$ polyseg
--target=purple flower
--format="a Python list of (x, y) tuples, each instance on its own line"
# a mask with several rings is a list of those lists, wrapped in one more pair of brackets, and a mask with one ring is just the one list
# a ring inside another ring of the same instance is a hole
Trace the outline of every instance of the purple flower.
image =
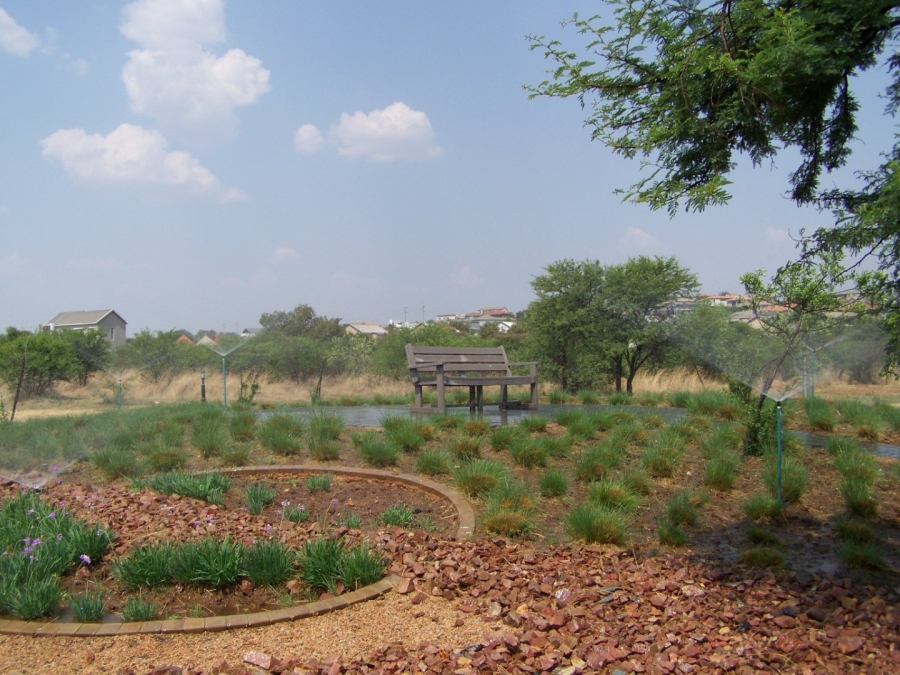
[(52, 472), (54, 473), (58, 473), (59, 469), (59, 466), (55, 464), (54, 464), (52, 468)]
[(271, 525), (267, 523), (266, 524), (264, 528), (265, 532), (269, 532), (273, 529)]
[(56, 535), (56, 539), (57, 541), (61, 541), (63, 537), (64, 536), (60, 533)]
[(275, 510), (275, 515), (280, 517), (282, 515), (282, 511), (280, 510)]
[(85, 566), (86, 565), (90, 565), (91, 561), (90, 557), (86, 554), (80, 554), (79, 558)]
[(331, 501), (331, 503), (335, 505), (339, 503), (339, 501), (337, 498), (333, 498)]
[(281, 506), (283, 507), (287, 507), (290, 506), (290, 502), (289, 500), (285, 500), (281, 502)]
[(26, 511), (26, 515), (32, 515), (36, 512), (35, 511), (34, 509), (30, 509)]
[(57, 518), (56, 517), (56, 513), (54, 512), (56, 511), (52, 512), (48, 515), (48, 518), (53, 519)]

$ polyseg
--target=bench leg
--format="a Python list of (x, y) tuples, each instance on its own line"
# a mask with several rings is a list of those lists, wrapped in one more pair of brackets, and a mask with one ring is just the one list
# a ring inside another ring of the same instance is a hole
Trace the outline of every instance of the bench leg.
[(414, 385), (415, 397), (415, 408), (422, 408), (423, 404), (423, 400), (422, 385)]
[(538, 406), (538, 395), (537, 382), (535, 382), (530, 385), (531, 391), (531, 397), (530, 408), (536, 410), (537, 410)]
[(476, 407), (478, 412), (483, 412), (483, 386), (479, 384), (476, 388)]
[(507, 385), (501, 385), (501, 397), (500, 410), (508, 410), (508, 389)]
[(437, 378), (436, 383), (437, 401), (438, 413), (446, 413), (445, 391), (443, 377), (442, 375)]
[(470, 412), (476, 410), (476, 390), (475, 386), (469, 386), (469, 400), (468, 405)]

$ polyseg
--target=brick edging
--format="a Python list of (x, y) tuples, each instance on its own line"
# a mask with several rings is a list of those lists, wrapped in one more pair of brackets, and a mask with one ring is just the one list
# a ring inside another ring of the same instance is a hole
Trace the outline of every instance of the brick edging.
[[(319, 615), (379, 597), (391, 590), (400, 582), (400, 576), (390, 575), (377, 582), (341, 596), (281, 609), (247, 614), (138, 622), (90, 623), (24, 621), (0, 619), (0, 634), (11, 635), (92, 637), (160, 633), (192, 633), (254, 627)], [(475, 515), (473, 508), (457, 491), (434, 481), (410, 474), (395, 474), (384, 470), (338, 467), (325, 467), (318, 465), (272, 465), (215, 470), (220, 473), (235, 475), (253, 475), (277, 473), (329, 473), (341, 477), (374, 479), (405, 484), (436, 494), (448, 500), (456, 509), (458, 516), (457, 538), (465, 538), (474, 535)]]

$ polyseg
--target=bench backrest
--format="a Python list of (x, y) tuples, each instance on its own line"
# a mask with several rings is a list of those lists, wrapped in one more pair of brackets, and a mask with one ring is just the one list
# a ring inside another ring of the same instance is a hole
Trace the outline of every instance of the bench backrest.
[(479, 348), (471, 347), (440, 347), (418, 346), (407, 344), (406, 348), (409, 370), (415, 371), (435, 372), (438, 363), (442, 364), (444, 371), (485, 372), (503, 372), (508, 375), (512, 375), (504, 347)]

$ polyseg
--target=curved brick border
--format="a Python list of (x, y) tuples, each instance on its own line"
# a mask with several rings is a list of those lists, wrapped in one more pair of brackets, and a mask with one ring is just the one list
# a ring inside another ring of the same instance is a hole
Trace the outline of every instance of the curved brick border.
[[(284, 621), (319, 615), (378, 597), (391, 590), (401, 581), (396, 575), (390, 575), (377, 582), (341, 596), (283, 609), (248, 614), (140, 622), (92, 623), (38, 622), (34, 621), (0, 620), (0, 634), (42, 636), (69, 636), (84, 637), (160, 633), (193, 633), (262, 626)], [(469, 537), (474, 534), (475, 516), (473, 508), (458, 492), (437, 482), (409, 474), (396, 474), (383, 470), (313, 466), (308, 464), (246, 467), (221, 470), (221, 473), (235, 475), (253, 475), (279, 473), (327, 473), (348, 478), (371, 479), (404, 484), (438, 495), (448, 500), (456, 509), (458, 516), (457, 538)]]

